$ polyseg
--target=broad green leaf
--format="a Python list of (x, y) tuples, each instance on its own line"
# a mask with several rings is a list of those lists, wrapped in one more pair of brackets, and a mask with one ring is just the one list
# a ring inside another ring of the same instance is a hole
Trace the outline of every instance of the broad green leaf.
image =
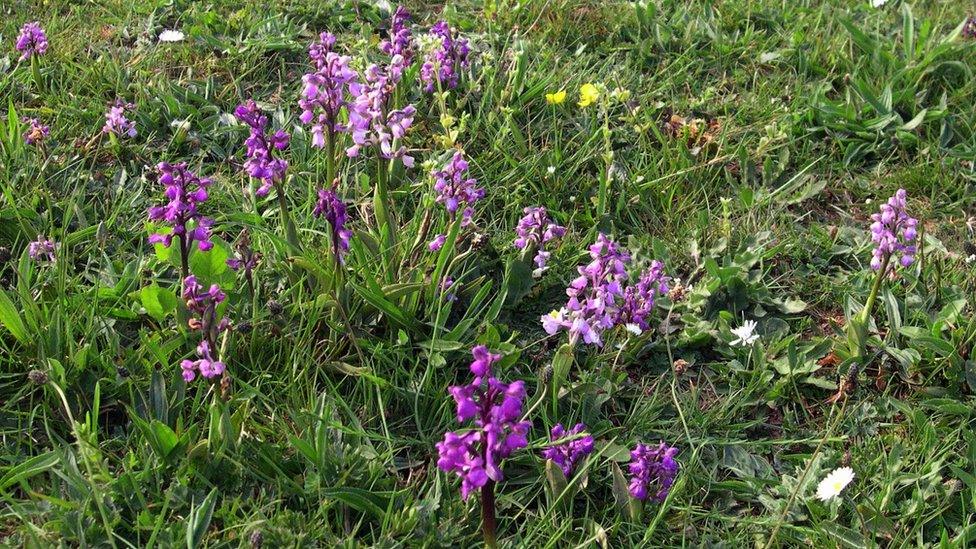
[(17, 340), (23, 344), (27, 344), (28, 340), (26, 328), (24, 323), (17, 309), (11, 299), (4, 291), (0, 290), (0, 322)]
[(139, 295), (142, 305), (146, 310), (148, 314), (158, 321), (161, 321), (178, 307), (179, 300), (174, 292), (167, 288), (162, 288), (158, 284), (154, 283), (142, 288)]
[(10, 487), (27, 479), (42, 473), (57, 464), (60, 460), (59, 456), (53, 451), (52, 451), (29, 458), (5, 470), (4, 474), (0, 479), (0, 492), (6, 491)]
[(195, 549), (200, 546), (204, 536), (209, 528), (217, 498), (218, 493), (218, 489), (214, 488), (204, 499), (199, 505), (193, 505), (187, 520), (186, 540), (188, 549)]

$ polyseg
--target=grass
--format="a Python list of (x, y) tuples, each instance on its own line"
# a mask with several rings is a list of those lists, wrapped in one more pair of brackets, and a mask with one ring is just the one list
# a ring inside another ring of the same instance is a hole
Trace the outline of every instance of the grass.
[[(458, 426), (447, 387), (466, 381), (471, 347), (481, 343), (504, 355), (500, 377), (526, 380), (534, 425), (526, 448), (508, 458), (496, 494), (502, 546), (965, 546), (972, 543), (976, 502), (976, 440), (972, 433), (976, 380), (973, 255), (976, 42), (958, 33), (968, 2), (838, 1), (607, 2), (583, 1), (408, 3), (419, 33), (443, 17), (472, 41), (473, 63), (447, 101), (456, 135), (486, 196), (476, 205), (475, 221), (440, 253), (428, 252), (426, 242), (449, 229), (428, 174), (449, 156), (439, 105), (415, 84), (400, 91), (419, 111), (406, 140), (418, 167), (393, 170), (391, 200), (396, 245), (388, 249), (372, 221), (373, 162), (341, 160), (341, 187), (355, 235), (343, 268), (334, 267), (326, 221), (312, 217), (316, 189), (328, 183), (326, 158), (297, 119), (302, 74), (311, 70), (305, 48), (322, 29), (335, 32), (357, 68), (384, 59), (376, 46), (388, 13), (372, 2), (246, 2), (17, 2), (3, 8), (0, 90), (10, 116), (0, 133), (0, 540), (12, 546), (354, 546), (465, 546), (481, 544), (479, 499), (460, 500), (457, 479), (437, 470), (434, 444)], [(195, 254), (192, 271), (228, 291), (225, 314), (235, 326), (220, 348), (230, 374), (226, 387), (180, 378), (179, 362), (194, 355), (197, 339), (178, 300), (179, 270), (147, 241), (146, 209), (162, 200), (152, 165), (180, 160), (214, 181), (204, 213), (215, 218), (216, 251)], [(538, 318), (565, 302), (564, 291), (600, 230), (627, 246), (640, 268), (656, 258), (692, 289), (684, 299), (661, 299), (651, 331), (636, 338), (615, 330), (602, 348), (578, 345), (556, 399), (552, 394), (564, 334), (546, 335)], [(899, 187), (908, 190), (910, 209), (924, 227), (918, 259), (880, 292), (863, 360), (848, 360), (845, 327), (865, 302), (872, 284), (868, 216)], [(243, 170), (245, 130), (231, 114), (243, 99), (254, 97), (291, 136), (286, 201), (302, 246), (289, 244), (274, 195), (254, 200)], [(635, 443), (663, 440), (679, 448), (680, 474), (667, 500), (634, 508), (613, 484)], [(585, 423), (598, 442), (559, 502), (539, 455), (554, 423)], [(567, 229), (542, 277), (531, 280), (511, 243), (523, 206), (542, 205)], [(12, 49), (21, 24), (35, 19), (46, 28), (52, 48), (40, 61), (41, 83)], [(253, 292), (222, 264), (244, 228), (262, 256)], [(100, 133), (106, 106), (118, 97), (134, 103), (139, 136), (112, 144)], [(813, 498), (817, 482), (832, 469), (849, 463), (857, 476), (841, 497), (825, 504)], [(41, 233), (61, 244), (54, 264), (29, 260), (26, 245)], [(759, 320), (760, 342), (750, 349), (730, 347), (731, 331), (746, 319)], [(52, 129), (41, 147), (24, 144), (20, 117), (38, 117)], [(578, 89), (590, 82), (607, 86), (600, 106), (577, 107)], [(186, 31), (186, 41), (162, 46), (155, 39), (165, 27)], [(567, 89), (565, 104), (548, 105), (544, 94)], [(439, 282), (447, 274), (456, 281), (451, 302)], [(829, 404), (842, 379), (848, 379), (846, 397)], [(607, 98), (617, 88), (630, 93), (622, 102)], [(605, 209), (599, 212), (601, 181), (607, 185)]]

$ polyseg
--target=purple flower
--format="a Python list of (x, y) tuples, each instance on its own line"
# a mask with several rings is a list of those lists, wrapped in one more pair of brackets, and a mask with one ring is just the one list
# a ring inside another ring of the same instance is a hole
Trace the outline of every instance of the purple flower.
[(445, 90), (457, 88), (460, 70), (469, 66), (469, 48), (467, 40), (458, 38), (456, 39), (446, 21), (440, 21), (431, 28), (429, 35), (434, 41), (439, 42), (436, 47), (427, 53), (424, 63), (421, 68), (421, 79), (425, 85), (424, 90), (429, 93), (435, 91), (439, 87)]
[(663, 441), (656, 447), (639, 444), (631, 452), (632, 461), (629, 466), (629, 471), (632, 477), (629, 488), (630, 494), (638, 500), (644, 500), (649, 497), (658, 502), (662, 502), (667, 496), (676, 476), (679, 467), (674, 457), (678, 452), (677, 448), (667, 446)]
[(149, 236), (149, 242), (153, 244), (159, 243), (168, 248), (172, 243), (173, 235), (180, 239), (181, 251), (188, 251), (195, 240), (200, 251), (207, 251), (213, 247), (210, 237), (210, 226), (214, 223), (211, 219), (204, 217), (198, 212), (198, 207), (208, 199), (207, 187), (212, 183), (209, 178), (200, 178), (188, 170), (186, 163), (171, 164), (164, 162), (157, 166), (161, 182), (165, 187), (165, 195), (169, 203), (149, 208), (149, 220), (157, 222), (165, 222), (174, 229), (168, 234), (156, 233)]
[(198, 282), (195, 276), (191, 275), (184, 279), (184, 286), (183, 297), (192, 316), (189, 324), (192, 329), (201, 332), (201, 340), (196, 349), (198, 358), (194, 360), (185, 359), (181, 363), (182, 374), (185, 381), (189, 382), (195, 379), (197, 372), (205, 378), (209, 379), (223, 374), (226, 369), (225, 364), (214, 357), (213, 353), (219, 334), (229, 328), (229, 321), (225, 318), (219, 319), (217, 308), (227, 297), (215, 283), (207, 290)]
[(197, 371), (205, 378), (209, 379), (221, 375), (226, 369), (225, 364), (213, 357), (212, 350), (207, 340), (202, 340), (197, 347), (197, 354), (199, 358), (195, 360), (184, 359), (181, 363), (182, 376), (187, 383), (195, 380)]
[[(579, 460), (590, 454), (594, 447), (594, 438), (585, 432), (586, 426), (580, 422), (567, 433), (561, 423), (556, 425), (551, 429), (550, 440), (554, 443), (542, 451), (543, 458), (551, 460), (562, 469), (563, 473), (568, 477)], [(556, 442), (565, 437), (574, 437), (580, 435), (584, 436), (563, 442)]]
[(125, 102), (118, 98), (109, 108), (105, 115), (106, 122), (101, 132), (108, 134), (113, 134), (120, 137), (124, 136), (135, 137), (137, 134), (134, 121), (129, 120), (126, 116), (126, 111), (130, 111), (135, 108), (134, 104)]
[(451, 221), (455, 219), (457, 211), (461, 208), (462, 214), (462, 226), (470, 225), (473, 212), (473, 205), (485, 195), (484, 188), (477, 188), (477, 180), (466, 176), (468, 165), (460, 151), (456, 151), (450, 161), (440, 170), (434, 171), (432, 175), (435, 180), (434, 189), (437, 193), (436, 201), (443, 204), (447, 210)]
[(348, 105), (347, 97), (350, 92), (350, 86), (357, 81), (358, 75), (349, 67), (350, 57), (340, 55), (332, 50), (336, 40), (335, 36), (330, 33), (321, 33), (318, 42), (312, 44), (309, 49), (309, 55), (316, 67), (315, 71), (304, 75), (303, 80), (304, 85), (299, 105), (302, 110), (300, 119), (303, 124), (312, 124), (312, 146), (322, 148), (326, 145), (325, 131), (334, 139), (336, 134), (347, 130), (346, 126), (340, 123), (340, 113), (342, 108)]
[(453, 302), (457, 300), (456, 290), (455, 285), (455, 281), (452, 277), (448, 276), (442, 279), (441, 287), (441, 291), (445, 294), (445, 300), (449, 302)]
[(317, 217), (325, 217), (331, 228), (331, 238), (333, 254), (337, 261), (343, 262), (345, 253), (349, 248), (352, 232), (345, 227), (347, 219), (346, 207), (333, 188), (319, 190), (317, 202), (312, 214)]
[(428, 249), (432, 252), (440, 250), (446, 242), (446, 234), (437, 234), (433, 240), (428, 243)]
[(349, 126), (354, 144), (346, 150), (348, 157), (357, 157), (362, 148), (372, 146), (378, 148), (378, 153), (382, 158), (389, 159), (400, 158), (405, 166), (412, 167), (415, 159), (406, 154), (406, 147), (401, 144), (402, 140), (413, 121), (417, 109), (412, 105), (407, 105), (404, 109), (389, 110), (389, 104), (392, 93), (400, 79), (404, 68), (403, 56), (395, 55), (386, 68), (373, 64), (366, 70), (365, 83), (351, 83), (350, 89), (355, 98), (349, 107)]
[(910, 217), (907, 213), (907, 192), (903, 189), (899, 189), (887, 202), (880, 207), (880, 212), (870, 216), (873, 221), (871, 225), (872, 240), (875, 244), (871, 266), (875, 270), (879, 270), (885, 260), (896, 254), (900, 254), (900, 265), (907, 267), (913, 262), (916, 246), (910, 243), (915, 242), (917, 235), (917, 219)]
[(976, 39), (976, 16), (972, 16), (967, 19), (965, 24), (962, 30), (962, 37), (970, 39)]
[(28, 125), (28, 130), (22, 135), (27, 144), (34, 145), (38, 144), (50, 134), (50, 127), (42, 124), (37, 118), (23, 118), (22, 122)]
[(553, 239), (562, 237), (566, 232), (565, 228), (552, 222), (545, 207), (527, 207), (522, 211), (525, 215), (520, 220), (516, 228), (517, 237), (514, 242), (514, 246), (519, 249), (529, 248), (536, 251), (534, 261), (537, 267), (536, 274), (540, 274), (546, 269), (546, 265), (551, 253), (545, 250), (545, 244)]
[(271, 133), (268, 128), (269, 120), (261, 111), (253, 99), (237, 107), (234, 113), (236, 118), (250, 127), (250, 135), (245, 142), (247, 160), (244, 166), (250, 176), (261, 181), (261, 185), (255, 192), (256, 196), (262, 197), (268, 194), (273, 184), (282, 180), (289, 164), (286, 160), (274, 157), (274, 151), (280, 151), (287, 148), (290, 139), (288, 134), (282, 130)]
[(55, 255), (58, 244), (51, 240), (39, 234), (38, 239), (28, 244), (28, 256), (33, 260), (40, 262), (47, 261), (54, 263), (56, 259)]
[(589, 249), (591, 260), (587, 265), (582, 265), (577, 268), (579, 276), (571, 282), (566, 291), (569, 298), (566, 304), (560, 309), (542, 317), (543, 328), (551, 335), (560, 330), (569, 331), (569, 342), (574, 345), (581, 337), (584, 343), (602, 346), (602, 332), (615, 326), (619, 316), (619, 309), (624, 300), (624, 292), (623, 283), (628, 279), (625, 267), (630, 260), (629, 254), (604, 234), (600, 233), (596, 242)]
[(16, 42), (16, 50), (22, 53), (19, 61), (23, 61), (32, 56), (45, 54), (48, 48), (48, 42), (45, 31), (41, 27), (38, 22), (29, 22), (24, 24)]
[(408, 25), (411, 17), (409, 12), (402, 6), (398, 6), (391, 18), (391, 26), (389, 30), (389, 37), (382, 40), (379, 46), (383, 52), (392, 57), (399, 55), (403, 58), (404, 65), (408, 66), (412, 63), (413, 54), (412, 33)]
[(654, 260), (648, 269), (641, 274), (636, 284), (629, 285), (624, 292), (624, 299), (619, 311), (617, 324), (626, 326), (629, 331), (639, 334), (649, 328), (647, 318), (653, 310), (656, 296), (668, 294), (669, 289), (667, 284), (670, 279), (664, 273), (664, 266), (660, 261)]
[(524, 381), (516, 381), (507, 385), (491, 375), (492, 365), (500, 359), (500, 355), (490, 353), (485, 346), (477, 346), (472, 351), (474, 359), (470, 367), (474, 378), (470, 384), (450, 387), (449, 391), (457, 405), (457, 417), (459, 422), (473, 421), (473, 429), (465, 432), (449, 432), (445, 434), (444, 440), (436, 445), (439, 453), (438, 466), (443, 471), (456, 473), (462, 480), (461, 492), (462, 498), (467, 499), (471, 492), (486, 485), (489, 480), (500, 481), (503, 477), (500, 467), (502, 461), (516, 450), (528, 446), (527, 436), (532, 421), (521, 421), (522, 409), (526, 394)]

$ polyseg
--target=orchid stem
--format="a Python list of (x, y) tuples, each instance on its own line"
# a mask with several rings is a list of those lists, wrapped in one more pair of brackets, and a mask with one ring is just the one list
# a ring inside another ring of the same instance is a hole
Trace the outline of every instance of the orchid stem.
[(483, 535), (486, 547), (494, 549), (497, 545), (496, 534), (495, 497), (494, 493), (495, 481), (489, 479), (481, 489), (482, 521), (482, 527)]

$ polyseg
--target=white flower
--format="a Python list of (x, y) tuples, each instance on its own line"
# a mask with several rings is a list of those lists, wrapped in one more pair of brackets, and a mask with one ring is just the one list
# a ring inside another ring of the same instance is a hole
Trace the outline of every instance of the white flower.
[(887, 0), (872, 0), (872, 7), (877, 8), (879, 8), (883, 6), (887, 3)]
[(730, 345), (735, 346), (749, 346), (759, 339), (759, 335), (754, 333), (757, 326), (756, 322), (752, 320), (746, 320), (743, 325), (738, 328), (732, 330), (733, 335), (737, 336), (737, 339), (731, 340)]
[(179, 42), (184, 40), (185, 36), (183, 32), (176, 30), (165, 30), (159, 34), (158, 40), (161, 42)]
[(972, 262), (976, 261), (976, 254), (972, 254), (965, 258), (965, 263), (968, 264), (972, 263)]
[(638, 324), (632, 323), (626, 323), (625, 327), (627, 331), (635, 335), (641, 335), (642, 330)]
[(817, 491), (817, 496), (822, 502), (838, 496), (851, 483), (854, 478), (854, 471), (849, 467), (841, 467), (831, 472), (818, 484)]
[(553, 175), (554, 174), (556, 170), (555, 166), (550, 165), (550, 166), (547, 167), (547, 171), (549, 175)]

